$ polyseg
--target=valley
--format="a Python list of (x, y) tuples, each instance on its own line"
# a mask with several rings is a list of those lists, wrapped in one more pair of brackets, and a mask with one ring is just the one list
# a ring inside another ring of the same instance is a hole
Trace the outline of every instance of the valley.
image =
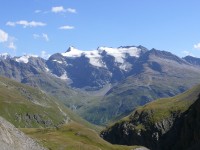
[[(153, 49), (149, 50), (142, 46), (125, 46), (116, 48), (101, 47), (96, 50), (87, 52), (78, 50), (71, 46), (65, 53), (57, 53), (50, 56), (48, 60), (33, 56), (11, 57), (7, 55), (0, 57), (0, 98), (0, 116), (8, 121), (39, 143), (43, 147), (54, 150), (63, 149), (101, 149), (105, 150), (116, 149), (125, 149), (130, 150), (139, 148), (142, 146), (155, 150), (159, 149), (167, 141), (165, 136), (173, 130), (177, 120), (181, 119), (184, 114), (197, 99), (200, 92), (200, 70), (199, 59), (189, 56), (181, 58), (169, 52)], [(180, 136), (180, 131), (178, 131), (176, 136)]]

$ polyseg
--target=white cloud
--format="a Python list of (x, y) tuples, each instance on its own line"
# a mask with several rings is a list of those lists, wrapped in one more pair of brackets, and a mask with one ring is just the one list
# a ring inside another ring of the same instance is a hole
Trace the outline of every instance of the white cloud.
[(41, 55), (40, 56), (45, 59), (47, 59), (52, 55), (49, 54), (45, 51), (41, 51)]
[(8, 37), (10, 37), (7, 35), (9, 34), (4, 31), (0, 29), (0, 43), (7, 42), (8, 41)]
[(63, 6), (58, 6), (56, 7), (52, 7), (51, 11), (55, 13), (66, 12), (66, 11)]
[(48, 42), (49, 40), (49, 38), (47, 34), (43, 33), (41, 35), (37, 34), (33, 34), (33, 38), (36, 39), (42, 38), (43, 39)]
[(76, 9), (70, 8), (68, 8), (67, 11), (71, 13), (76, 13), (77, 12)]
[(16, 45), (15, 47), (14, 41), (17, 40), (13, 37), (9, 36), (9, 34), (4, 31), (0, 29), (0, 43), (4, 43), (5, 47), (6, 47), (10, 49), (16, 50)]
[(10, 42), (8, 46), (9, 50), (10, 49), (16, 50), (16, 46), (15, 46), (14, 42)]
[(195, 50), (196, 49), (200, 49), (200, 43), (198, 43), (194, 45)]
[(77, 12), (76, 9), (72, 8), (68, 8), (66, 9), (62, 6), (55, 6), (57, 7), (52, 7), (51, 11), (54, 13), (65, 13), (63, 12), (76, 13)]
[(6, 23), (7, 26), (11, 26), (22, 25), (24, 28), (29, 27), (35, 27), (42, 26), (46, 26), (46, 23), (33, 21), (29, 22), (25, 20), (19, 20), (21, 21), (14, 22), (10, 22), (10, 21)]
[(74, 26), (70, 26), (66, 25), (67, 26), (63, 26), (59, 27), (59, 29), (64, 30), (71, 30), (76, 28)]

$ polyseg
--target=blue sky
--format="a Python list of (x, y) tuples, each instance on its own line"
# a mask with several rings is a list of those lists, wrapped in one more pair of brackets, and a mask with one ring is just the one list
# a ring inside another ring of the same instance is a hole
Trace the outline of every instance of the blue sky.
[(90, 50), (95, 49), (99, 46), (115, 47), (133, 45), (142, 45), (150, 49), (153, 48), (169, 51), (182, 57), (189, 54), (200, 58), (200, 21), (199, 17), (200, 13), (200, 1), (198, 0), (141, 0), (100, 0), (98, 1), (90, 0), (9, 0), (0, 0), (0, 12), (1, 16), (0, 23), (0, 53), (8, 53), (14, 56), (19, 56), (25, 54), (33, 54), (45, 57), (53, 53), (66, 51), (70, 45), (82, 50)]

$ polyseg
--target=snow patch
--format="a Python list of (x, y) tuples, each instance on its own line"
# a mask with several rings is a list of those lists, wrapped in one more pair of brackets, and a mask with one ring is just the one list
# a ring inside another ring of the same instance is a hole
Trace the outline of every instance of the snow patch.
[(102, 58), (98, 51), (96, 50), (89, 51), (85, 51), (79, 50), (73, 47), (70, 47), (67, 52), (63, 53), (60, 54), (65, 57), (70, 57), (72, 58), (84, 56), (88, 58), (89, 59), (89, 63), (94, 66), (99, 67), (105, 67), (105, 65), (102, 60)]
[(6, 59), (10, 57), (11, 56), (7, 53), (2, 53), (1, 55), (0, 53), (0, 57), (4, 59)]
[(58, 78), (61, 78), (59, 79), (65, 80), (69, 80), (69, 79), (66, 72)]
[(34, 57), (39, 57), (35, 55), (25, 55), (17, 58), (14, 59), (18, 62), (23, 63), (28, 63), (29, 62), (29, 58)]
[(60, 64), (64, 63), (61, 61), (55, 60), (51, 60)]
[(50, 71), (46, 66), (45, 68), (46, 72), (49, 72)]
[(133, 57), (139, 57), (141, 52), (141, 50), (136, 47), (132, 47), (124, 48), (126, 47), (114, 48), (104, 47), (100, 47), (99, 46), (98, 51), (102, 53), (104, 51), (109, 55), (113, 56), (114, 57), (116, 62), (120, 63), (124, 63), (124, 59), (125, 59), (127, 54)]
[(132, 65), (130, 63), (126, 62), (125, 63), (125, 59), (127, 56), (128, 55), (132, 57), (137, 57), (137, 59), (140, 55), (141, 51), (142, 50), (136, 47), (121, 47), (117, 48), (103, 47), (99, 47), (98, 49), (99, 53), (101, 53), (105, 51), (107, 54), (108, 55), (113, 56), (115, 58), (115, 62), (118, 63), (119, 63), (119, 68), (125, 71), (127, 71), (131, 69)]
[(73, 47), (70, 47), (67, 52), (63, 53), (61, 53), (62, 56), (67, 57), (80, 57), (83, 51), (81, 51)]
[(133, 57), (139, 57), (141, 52), (141, 48), (140, 50), (139, 48), (132, 46), (128, 47), (111, 48), (107, 47), (100, 47), (96, 50), (89, 51), (85, 51), (79, 50), (73, 47), (69, 47), (69, 48), (65, 53), (61, 53), (62, 56), (67, 57), (74, 58), (84, 56), (89, 59), (89, 63), (94, 66), (98, 67), (102, 67), (106, 68), (106, 66), (102, 60), (102, 58), (101, 54), (105, 51), (107, 54), (108, 55), (112, 56), (115, 58), (115, 62), (118, 63), (119, 67), (123, 70), (127, 71), (128, 70), (132, 67), (130, 63), (125, 62), (125, 57), (126, 59), (127, 55)]
[(84, 50), (83, 55), (85, 55), (85, 57), (89, 58), (89, 61), (91, 65), (98, 67), (106, 67), (102, 60), (102, 58), (100, 54), (99, 54), (97, 50), (93, 50), (95, 51), (85, 51)]

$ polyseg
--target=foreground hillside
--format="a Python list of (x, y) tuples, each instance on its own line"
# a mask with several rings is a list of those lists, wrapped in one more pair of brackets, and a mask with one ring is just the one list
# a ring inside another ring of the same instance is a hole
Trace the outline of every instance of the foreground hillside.
[[(110, 142), (115, 144), (134, 145), (142, 145), (147, 147), (151, 149), (158, 149), (160, 142), (164, 136), (166, 134), (171, 131), (171, 129), (175, 126), (177, 121), (183, 114), (197, 99), (200, 92), (200, 85), (199, 85), (184, 93), (174, 97), (170, 98), (160, 99), (145, 105), (145, 106), (137, 108), (132, 114), (111, 126), (101, 133), (101, 136), (106, 140)], [(194, 133), (196, 128), (194, 129), (188, 127), (187, 131)], [(188, 139), (186, 133), (184, 134), (185, 130), (183, 133), (184, 135), (182, 140)], [(183, 128), (177, 125), (176, 130), (180, 130)], [(174, 140), (168, 139), (172, 144)], [(188, 123), (192, 125), (192, 124), (196, 125), (196, 123), (190, 123), (192, 122)], [(189, 121), (191, 120), (187, 117)], [(184, 124), (187, 126), (187, 123)]]
[(17, 127), (23, 128), (26, 127), (30, 128), (31, 127), (57, 127), (61, 125), (69, 122), (72, 121), (72, 120), (85, 125), (92, 128), (92, 129), (99, 130), (99, 128), (95, 126), (92, 125), (77, 115), (67, 108), (61, 103), (57, 102), (54, 98), (49, 96), (44, 92), (35, 88), (22, 84), (10, 79), (2, 77), (0, 77), (0, 116), (1, 116), (13, 124)]
[(184, 150), (196, 150), (200, 149), (200, 129), (199, 131), (200, 125), (200, 109), (199, 111), (200, 105), (200, 94), (199, 97), (195, 103), (185, 112), (182, 114), (180, 118), (176, 121), (171, 130), (164, 135), (161, 140), (159, 148), (163, 150), (175, 150), (179, 149)]
[(133, 150), (139, 146), (127, 146), (113, 145), (107, 142), (100, 138), (98, 134), (95, 131), (85, 127), (85, 126), (78, 124), (74, 122), (71, 122), (71, 123), (62, 126), (62, 127), (55, 129), (57, 128), (45, 129), (20, 129), (25, 133), (33, 138), (38, 140), (41, 144), (48, 148), (52, 150), (58, 150), (62, 149), (65, 150), (80, 150), (78, 149), (85, 150)]
[[(130, 147), (126, 146), (115, 146), (107, 142), (100, 138), (96, 130), (99, 131), (99, 128), (90, 124), (76, 115), (72, 112), (50, 97), (43, 92), (39, 90), (6, 78), (0, 76), (0, 142), (1, 144), (0, 149), (3, 148), (6, 150), (10, 150), (14, 149), (19, 150), (27, 149), (36, 150), (43, 149), (32, 140), (30, 140), (22, 133), (15, 128), (11, 123), (32, 137), (42, 145), (47, 148), (53, 150), (68, 149), (66, 150), (75, 149), (73, 150), (80, 149), (87, 150), (91, 149), (120, 150), (131, 150), (137, 147), (133, 146)], [(23, 143), (24, 139), (27, 143), (25, 144)], [(7, 119), (10, 123), (6, 122)]]
[(12, 124), (8, 122), (4, 119), (1, 116), (0, 119), (0, 149), (3, 150), (47, 150), (47, 149), (40, 146), (37, 142), (30, 138), (19, 130), (20, 129), (15, 128)]
[(0, 77), (0, 116), (4, 117), (6, 119), (17, 127), (52, 127), (57, 126), (66, 122), (70, 120), (70, 118), (68, 114), (64, 112), (60, 106), (50, 97), (45, 94), (45, 93), (41, 91), (14, 81), (3, 77)]

